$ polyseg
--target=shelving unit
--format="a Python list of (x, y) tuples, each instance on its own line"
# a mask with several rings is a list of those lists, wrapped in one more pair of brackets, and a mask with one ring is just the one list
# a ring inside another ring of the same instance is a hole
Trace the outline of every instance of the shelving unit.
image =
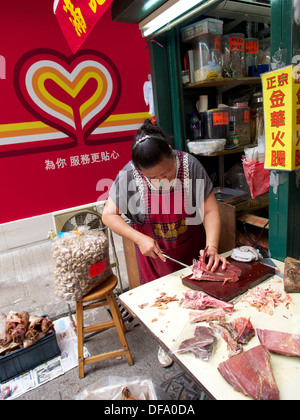
[(189, 83), (184, 85), (184, 89), (198, 89), (208, 87), (219, 87), (226, 86), (231, 88), (240, 85), (248, 85), (257, 84), (261, 83), (261, 78), (259, 77), (245, 77), (241, 78), (221, 78), (208, 80), (204, 80), (199, 82), (193, 83)]
[(227, 150), (206, 154), (208, 153), (202, 153), (194, 154), (195, 156), (210, 157), (218, 157), (219, 171), (219, 185), (220, 187), (224, 187), (225, 183), (224, 176), (224, 157), (225, 155), (229, 155), (237, 153), (241, 153), (243, 152), (245, 147), (247, 147), (251, 146), (251, 144), (249, 145), (245, 145), (237, 147), (239, 148)]

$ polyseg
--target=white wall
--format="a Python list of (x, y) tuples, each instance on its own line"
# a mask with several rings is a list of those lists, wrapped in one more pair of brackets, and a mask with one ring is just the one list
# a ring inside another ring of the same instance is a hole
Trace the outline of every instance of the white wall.
[[(48, 234), (50, 230), (55, 231), (53, 220), (53, 215), (61, 212), (54, 212), (30, 218), (23, 219), (7, 223), (0, 224), (0, 252), (4, 252), (16, 248), (28, 245), (47, 240)], [(94, 209), (101, 213), (105, 202), (101, 200), (100, 202), (92, 203), (80, 206), (62, 210), (62, 212), (77, 210), (84, 208), (89, 208), (94, 207)]]
[(23, 246), (42, 241), (47, 240), (48, 233), (50, 230), (54, 230), (52, 215), (51, 213), (47, 214), (30, 218), (7, 223), (0, 225), (0, 252), (4, 252), (9, 250)]

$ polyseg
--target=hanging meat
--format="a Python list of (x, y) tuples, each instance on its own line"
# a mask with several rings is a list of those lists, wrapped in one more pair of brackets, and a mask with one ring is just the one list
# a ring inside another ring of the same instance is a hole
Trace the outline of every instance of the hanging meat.
[(218, 369), (221, 374), (234, 389), (256, 400), (279, 400), (279, 392), (272, 370), (270, 360), (270, 354), (265, 346), (259, 345), (245, 352), (231, 358), (226, 361), (219, 364)]
[(192, 280), (207, 281), (213, 281), (217, 282), (222, 281), (223, 285), (229, 282), (235, 282), (239, 281), (241, 274), (241, 270), (237, 267), (231, 263), (227, 263), (227, 266), (225, 270), (222, 270), (221, 264), (216, 271), (212, 271), (207, 269), (206, 259), (206, 255), (207, 247), (204, 252), (202, 257), (199, 258), (199, 260), (194, 259), (192, 269), (193, 274), (191, 278)]

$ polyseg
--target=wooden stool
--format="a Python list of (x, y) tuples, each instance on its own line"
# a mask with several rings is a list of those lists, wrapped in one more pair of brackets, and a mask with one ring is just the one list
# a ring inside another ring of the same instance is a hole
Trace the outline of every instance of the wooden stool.
[[(127, 331), (123, 321), (122, 316), (116, 301), (113, 291), (117, 284), (117, 277), (114, 274), (103, 283), (91, 291), (85, 296), (76, 302), (77, 337), (78, 347), (78, 355), (79, 377), (84, 378), (84, 366), (93, 363), (106, 359), (123, 355), (125, 355), (129, 365), (133, 365), (133, 362), (127, 343), (124, 333)], [(113, 327), (116, 327), (123, 349), (101, 354), (95, 356), (84, 358), (83, 354), (84, 334), (93, 332), (106, 330)], [(109, 306), (113, 319), (114, 320), (84, 327), (84, 311), (103, 306)], [(97, 301), (99, 302), (89, 303), (85, 305), (83, 303)]]

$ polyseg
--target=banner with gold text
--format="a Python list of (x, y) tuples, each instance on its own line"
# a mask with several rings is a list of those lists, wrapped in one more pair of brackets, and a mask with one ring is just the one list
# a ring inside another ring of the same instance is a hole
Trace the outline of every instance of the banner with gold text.
[(265, 133), (266, 133), (266, 150), (265, 169), (288, 170), (295, 170), (300, 168), (300, 67), (291, 65), (278, 70), (262, 74), (264, 101)]

